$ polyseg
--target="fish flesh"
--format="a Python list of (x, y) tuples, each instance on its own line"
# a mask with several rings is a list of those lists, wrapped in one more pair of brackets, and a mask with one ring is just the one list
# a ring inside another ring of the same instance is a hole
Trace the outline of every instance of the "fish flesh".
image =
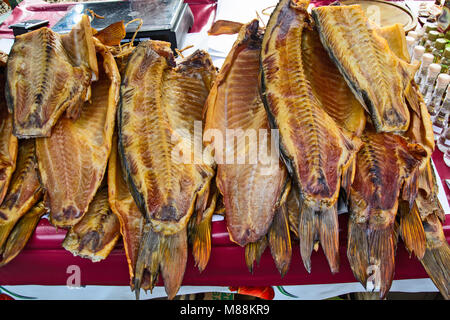
[(321, 44), (318, 32), (314, 30), (305, 29), (302, 35), (302, 54), (305, 76), (309, 81), (314, 94), (320, 102), (322, 107), (333, 120), (341, 127), (357, 136), (361, 136), (366, 124), (365, 110), (348, 86), (344, 78)]
[[(15, 169), (18, 149), (18, 141), (17, 137), (13, 135), (13, 125), (12, 116), (8, 111), (4, 95), (2, 95), (0, 99), (0, 206), (6, 194), (13, 173)], [(5, 63), (0, 62), (0, 92), (4, 92), (6, 73)]]
[(134, 277), (137, 258), (139, 250), (139, 245), (142, 235), (144, 220), (144, 216), (138, 208), (132, 196), (124, 179), (124, 175), (121, 167), (120, 160), (117, 153), (117, 135), (114, 134), (111, 153), (108, 164), (108, 174), (107, 178), (108, 190), (108, 197), (111, 210), (116, 214), (120, 222), (120, 230), (122, 237), (129, 270), (131, 288), (135, 284), (131, 281)]
[(118, 117), (118, 149), (127, 184), (136, 204), (146, 218), (135, 271), (134, 288), (138, 298), (144, 273), (150, 274), (150, 289), (152, 289), (160, 271), (164, 280), (164, 285), (169, 298), (173, 298), (181, 285), (186, 265), (187, 253), (187, 225), (194, 211), (205, 210), (208, 203), (210, 185), (215, 172), (211, 161), (203, 162), (202, 152), (194, 152), (195, 144), (201, 148), (201, 134), (195, 134), (195, 126), (202, 128), (202, 110), (216, 73), (210, 57), (206, 52), (198, 50), (177, 64), (170, 48), (170, 43), (159, 41), (146, 41), (139, 44), (130, 57), (122, 79)]
[(318, 7), (312, 10), (312, 15), (319, 33), (322, 44), (343, 75), (352, 91), (369, 113), (377, 132), (405, 132), (409, 126), (409, 111), (405, 101), (404, 90), (410, 82), (418, 68), (418, 64), (410, 64), (397, 57), (390, 49), (386, 40), (378, 34), (368, 23), (368, 19), (360, 5), (354, 5), (344, 6), (338, 5)]
[(39, 180), (38, 171), (38, 167), (35, 154), (35, 140), (19, 140), (19, 148), (16, 165), (16, 169), (13, 174), (8, 190), (0, 209), (0, 248), (4, 245), (11, 231), (19, 219), (31, 209), (41, 198), (43, 194), (43, 189)]
[[(311, 270), (310, 257), (315, 243), (320, 242), (327, 258), (331, 270), (334, 274), (339, 269), (337, 202), (341, 187), (341, 178), (347, 176), (347, 171), (352, 169), (356, 154), (361, 146), (361, 139), (342, 130), (326, 112), (320, 101), (315, 95), (310, 82), (306, 76), (302, 52), (302, 36), (304, 29), (310, 28), (310, 18), (307, 12), (309, 1), (295, 1), (281, 0), (270, 17), (265, 33), (261, 50), (261, 83), (262, 97), (272, 128), (279, 130), (281, 156), (293, 181), (300, 193), (300, 219), (299, 228), (301, 256), (306, 269)], [(348, 189), (348, 185), (342, 185), (343, 189)], [(345, 182), (350, 185), (351, 179)]]
[(98, 69), (89, 17), (84, 15), (79, 23), (67, 35), (60, 35), (45, 27), (16, 37), (7, 64), (6, 99), (9, 111), (13, 114), (14, 133), (18, 138), (49, 137), (52, 129), (64, 111), (70, 119), (78, 117), (82, 103), (90, 98), (90, 83), (98, 77)]
[[(220, 71), (206, 103), (205, 137), (209, 137), (209, 133), (219, 133), (224, 139), (214, 136), (213, 142), (205, 141), (207, 145), (214, 149), (217, 172), (216, 180), (217, 186), (223, 197), (225, 207), (227, 227), (232, 241), (242, 246), (258, 240), (266, 234), (272, 222), (276, 207), (285, 185), (287, 173), (279, 158), (278, 150), (271, 150), (271, 142), (270, 128), (265, 110), (260, 97), (258, 83), (260, 52), (262, 36), (256, 19), (242, 28), (234, 45)], [(256, 157), (261, 150), (267, 150), (266, 155), (267, 159)], [(237, 143), (229, 139), (226, 135), (235, 132)], [(262, 139), (261, 133), (266, 135), (266, 140)]]
[(405, 31), (402, 24), (397, 23), (392, 25), (383, 27), (373, 27), (376, 34), (380, 36), (386, 40), (388, 44), (391, 51), (399, 58), (406, 62), (412, 61), (407, 47)]
[(69, 251), (75, 256), (80, 256), (96, 262), (106, 259), (116, 244), (120, 236), (120, 223), (118, 217), (114, 214), (110, 208), (108, 200), (108, 188), (105, 182), (99, 189), (89, 206), (88, 210), (81, 220), (68, 231), (62, 245), (65, 249)]
[(397, 239), (394, 226), (400, 200), (405, 202), (409, 208), (413, 205), (417, 192), (417, 178), (421, 162), (426, 159), (426, 152), (420, 145), (408, 143), (403, 137), (389, 133), (378, 133), (366, 130), (362, 137), (364, 144), (357, 157), (355, 178), (350, 190), (347, 255), (352, 270), (356, 278), (366, 287), (367, 281), (373, 280), (369, 276), (372, 271), (377, 272), (375, 279), (379, 279), (380, 296), (384, 297), (390, 288), (394, 273), (394, 258)]
[(81, 113), (78, 119), (74, 121), (64, 117), (60, 119), (53, 129), (50, 137), (42, 138), (36, 138), (36, 151), (41, 179), (46, 190), (45, 203), (50, 210), (50, 220), (53, 225), (64, 228), (68, 228), (76, 224), (83, 216), (87, 212), (89, 204), (94, 197), (103, 179), (106, 169), (110, 152), (115, 123), (116, 110), (119, 98), (120, 75), (113, 57), (99, 41), (95, 41), (98, 54), (100, 73), (100, 78), (92, 84), (92, 94), (91, 101), (83, 104)]
[(28, 242), (30, 238), (34, 232), (38, 223), (43, 215), (47, 213), (47, 211), (42, 201), (33, 207), (22, 217), (18, 221), (15, 225), (8, 236), (7, 240), (1, 248), (0, 246), (0, 267), (7, 265), (10, 262), (21, 252)]

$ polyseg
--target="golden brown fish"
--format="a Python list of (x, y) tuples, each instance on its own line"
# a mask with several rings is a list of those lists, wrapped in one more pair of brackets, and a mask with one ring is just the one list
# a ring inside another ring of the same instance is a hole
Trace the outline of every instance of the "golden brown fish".
[(399, 58), (406, 62), (410, 62), (411, 58), (408, 51), (405, 32), (403, 25), (398, 23), (392, 25), (379, 28), (374, 26), (373, 28), (376, 34), (384, 38), (387, 42), (391, 51)]
[(90, 98), (90, 82), (98, 77), (98, 70), (89, 18), (85, 14), (79, 24), (72, 29), (70, 33), (62, 36), (45, 27), (16, 37), (7, 64), (7, 72), (6, 95), (9, 111), (13, 114), (14, 134), (19, 138), (42, 137), (49, 137), (52, 128), (65, 110), (69, 117), (76, 118), (79, 114), (80, 108), (83, 102)]
[(14, 259), (22, 250), (25, 247), (35, 230), (37, 225), (41, 218), (47, 211), (42, 201), (41, 201), (32, 208), (22, 217), (18, 221), (10, 233), (7, 240), (1, 248), (0, 246), (0, 267), (4, 266)]
[(215, 173), (212, 166), (202, 161), (202, 152), (193, 152), (197, 143), (201, 150), (201, 135), (191, 134), (196, 126), (201, 128), (202, 109), (215, 76), (215, 70), (208, 54), (202, 51), (197, 51), (177, 65), (170, 47), (170, 43), (158, 41), (147, 41), (139, 44), (130, 58), (122, 80), (121, 91), (121, 102), (119, 108), (119, 153), (127, 181), (133, 198), (146, 219), (135, 275), (135, 289), (138, 298), (144, 273), (148, 273), (150, 278), (149, 288), (152, 289), (159, 272), (161, 272), (168, 297), (173, 298), (181, 285), (186, 264), (187, 254), (187, 224), (194, 211), (205, 210), (208, 202), (210, 183)]
[(97, 192), (89, 206), (88, 210), (81, 220), (68, 231), (62, 245), (66, 249), (76, 256), (87, 258), (95, 262), (105, 259), (114, 248), (120, 236), (120, 223), (118, 217), (111, 211), (108, 201), (108, 188), (105, 183)]
[[(281, 196), (286, 179), (286, 172), (283, 165), (279, 160), (278, 150), (271, 150), (271, 138), (270, 129), (265, 109), (260, 97), (258, 84), (259, 64), (262, 36), (257, 25), (259, 21), (255, 20), (241, 28), (238, 38), (223, 65), (209, 96), (206, 104), (205, 133), (205, 141), (209, 138), (213, 141), (208, 145), (214, 148), (217, 171), (216, 183), (223, 197), (225, 208), (227, 226), (231, 240), (242, 246), (258, 240), (267, 233), (272, 222), (277, 203)], [(231, 142), (226, 133), (235, 133), (237, 143)], [(262, 140), (261, 133), (265, 134), (266, 141)], [(220, 136), (214, 136), (220, 132)]]
[(302, 35), (302, 56), (305, 75), (308, 80), (315, 95), (319, 100), (322, 107), (337, 124), (354, 134), (360, 137), (365, 127), (366, 119), (364, 108), (351, 91), (342, 75), (321, 44), (319, 35), (316, 30), (305, 29)]
[(339, 5), (335, 6), (326, 6), (314, 8), (312, 14), (321, 38), (322, 43), (332, 59), (336, 64), (354, 93), (370, 114), (375, 127), (378, 132), (403, 132), (407, 130), (409, 125), (409, 111), (404, 100), (404, 91), (416, 72), (418, 65), (411, 65), (397, 57), (390, 49), (387, 41), (372, 29), (364, 12), (359, 5), (344, 6)]
[[(292, 178), (300, 191), (301, 207), (299, 230), (301, 255), (306, 269), (311, 270), (310, 257), (315, 242), (320, 241), (333, 274), (339, 269), (337, 203), (341, 185), (341, 178), (346, 176), (348, 169), (353, 167), (353, 162), (361, 145), (360, 139), (341, 129), (325, 111), (320, 101), (316, 96), (305, 73), (302, 51), (302, 36), (304, 29), (309, 27), (310, 18), (306, 10), (310, 1), (281, 0), (273, 12), (265, 32), (261, 53), (262, 85), (262, 96), (272, 127), (279, 129), (281, 155)], [(349, 187), (345, 184), (344, 189)]]
[[(18, 149), (18, 139), (13, 134), (13, 121), (12, 116), (8, 111), (6, 104), (6, 101), (3, 94), (0, 98), (0, 206), (5, 196), (11, 179), (11, 178), (16, 166), (16, 161)], [(0, 92), (4, 92), (6, 76), (5, 71), (5, 65), (0, 62)]]
[(43, 189), (39, 180), (38, 173), (38, 167), (35, 154), (35, 142), (32, 138), (31, 140), (19, 140), (19, 150), (17, 160), (17, 164), (6, 195), (0, 209), (0, 247), (2, 247), (11, 231), (19, 219), (31, 209), (40, 199), (43, 193)]
[(120, 222), (120, 227), (129, 269), (130, 279), (130, 285), (133, 286), (133, 282), (131, 281), (134, 277), (136, 263), (139, 250), (139, 245), (142, 235), (142, 231), (144, 223), (144, 216), (137, 207), (125, 181), (119, 158), (117, 152), (117, 136), (114, 134), (111, 153), (108, 164), (108, 198), (111, 209), (117, 216)]
[(402, 136), (386, 133), (381, 135), (367, 130), (362, 137), (364, 144), (357, 157), (355, 178), (351, 188), (350, 195), (347, 256), (355, 276), (365, 287), (370, 278), (370, 271), (374, 271), (379, 278), (380, 296), (384, 297), (391, 285), (394, 273), (394, 260), (396, 241), (395, 220), (399, 204), (399, 199), (406, 202), (409, 207), (413, 205), (417, 191), (417, 185), (416, 181), (421, 162), (426, 159), (426, 152), (419, 144), (409, 144)]
[(119, 95), (120, 76), (112, 54), (107, 51), (105, 47), (96, 40), (100, 70), (100, 79), (92, 84), (92, 94), (91, 101), (84, 104), (79, 118), (75, 121), (64, 117), (60, 119), (53, 129), (50, 138), (36, 138), (36, 150), (42, 182), (46, 190), (45, 201), (46, 205), (50, 210), (50, 222), (59, 227), (69, 227), (75, 225), (86, 212), (104, 176), (111, 148), (112, 136), (114, 131), (116, 111)]

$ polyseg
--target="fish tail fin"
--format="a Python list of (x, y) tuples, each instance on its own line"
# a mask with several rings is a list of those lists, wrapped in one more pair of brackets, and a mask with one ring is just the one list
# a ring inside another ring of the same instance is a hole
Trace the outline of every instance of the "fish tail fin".
[(161, 242), (160, 235), (152, 230), (151, 223), (145, 224), (143, 233), (140, 244), (138, 258), (137, 257), (135, 272), (133, 281), (134, 285), (134, 290), (136, 295), (136, 299), (139, 299), (140, 291), (141, 288), (152, 291), (152, 290), (156, 283), (159, 273), (159, 266), (161, 258), (160, 254), (161, 250)]
[(339, 271), (339, 248), (337, 210), (336, 205), (332, 207), (323, 209), (319, 211), (315, 210), (304, 203), (303, 203), (300, 216), (299, 230), (300, 244), (300, 251), (303, 262), (306, 269), (310, 274), (311, 270), (311, 254), (316, 242), (320, 241), (321, 245), (333, 274)]
[(186, 267), (188, 253), (187, 238), (187, 233), (185, 228), (177, 233), (169, 236), (163, 236), (164, 249), (159, 253), (161, 257), (160, 268), (164, 283), (165, 289), (169, 300), (173, 299), (181, 286)]
[(339, 244), (338, 221), (337, 207), (335, 204), (334, 206), (321, 211), (319, 218), (319, 231), (320, 241), (321, 245), (329, 264), (332, 274), (339, 272)]
[(420, 259), (422, 259), (425, 253), (426, 247), (426, 237), (422, 222), (419, 215), (415, 202), (413, 206), (410, 211), (408, 206), (405, 202), (400, 205), (401, 208), (400, 213), (400, 235), (406, 247), (410, 254), (413, 252)]
[(424, 223), (427, 247), (425, 251), (424, 257), (420, 260), (430, 278), (446, 300), (450, 299), (450, 247), (445, 237), (442, 226), (437, 216), (428, 216)]
[(180, 288), (186, 266), (187, 258), (187, 236), (186, 229), (172, 235), (166, 235), (153, 231), (150, 224), (146, 224), (144, 228), (144, 233), (141, 241), (140, 250), (136, 265), (136, 269), (134, 281), (134, 289), (136, 293), (136, 298), (139, 299), (140, 288), (152, 290), (157, 282), (159, 273), (161, 272), (164, 282), (165, 289), (169, 299), (173, 299)]
[(0, 250), (0, 267), (1, 267), (7, 264), (17, 256), (22, 250), (28, 242), (42, 216), (46, 213), (46, 209), (41, 201), (40, 203), (31, 209), (27, 214), (22, 217), (14, 227), (10, 233), (7, 242), (5, 243), (4, 250)]
[(285, 203), (276, 209), (272, 224), (269, 230), (268, 239), (271, 252), (273, 258), (276, 266), (282, 277), (286, 274), (289, 268), (292, 254), (292, 249), (289, 228), (288, 214), (287, 207), (287, 203)]
[(380, 293), (380, 299), (384, 299), (390, 288), (393, 280), (395, 267), (395, 254), (396, 242), (395, 233), (392, 226), (387, 228), (382, 228), (370, 230), (368, 237), (369, 260), (368, 273), (372, 271), (371, 276), (367, 279), (367, 283), (372, 283), (374, 289), (379, 289)]
[(260, 260), (260, 259), (267, 246), (268, 241), (266, 236), (263, 237), (257, 241), (252, 243), (248, 243), (245, 247), (245, 259), (247, 267), (250, 273), (253, 273), (253, 269), (255, 261), (258, 265)]
[(431, 279), (446, 300), (450, 299), (450, 256), (450, 247), (448, 243), (443, 243), (439, 246), (434, 248), (427, 248), (425, 252), (424, 256), (421, 262)]
[(189, 225), (189, 240), (192, 245), (192, 252), (194, 259), (195, 263), (201, 273), (205, 269), (210, 257), (211, 247), (211, 225), (212, 217), (216, 207), (218, 192), (216, 191), (211, 193), (212, 195), (210, 198), (208, 207), (204, 211), (200, 212), (196, 212), (191, 219)]
[(367, 274), (369, 265), (368, 264), (369, 259), (368, 254), (368, 243), (365, 230), (361, 225), (357, 223), (350, 217), (348, 224), (348, 234), (347, 253), (347, 257), (351, 267), (353, 273), (356, 279), (366, 288), (368, 274)]

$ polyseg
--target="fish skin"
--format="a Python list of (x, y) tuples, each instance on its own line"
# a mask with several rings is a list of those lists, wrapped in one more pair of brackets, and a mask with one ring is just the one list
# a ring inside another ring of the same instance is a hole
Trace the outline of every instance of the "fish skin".
[(309, 81), (306, 76), (302, 58), (301, 41), (304, 29), (310, 28), (310, 18), (306, 10), (310, 1), (292, 1), (284, 0), (279, 2), (272, 14), (265, 32), (261, 54), (261, 64), (262, 74), (261, 79), (262, 97), (272, 128), (279, 129), (281, 156), (293, 181), (298, 187), (302, 199), (301, 218), (300, 243), (302, 258), (306, 268), (310, 271), (310, 258), (313, 242), (322, 237), (322, 246), (327, 245), (325, 252), (333, 273), (339, 269), (337, 212), (336, 205), (340, 190), (341, 178), (351, 166), (361, 145), (360, 139), (341, 130), (335, 122), (324, 110), (319, 100), (314, 94)]
[(361, 136), (364, 130), (366, 122), (365, 110), (348, 86), (344, 78), (321, 44), (319, 35), (316, 29), (313, 30), (305, 29), (302, 35), (302, 57), (306, 76), (309, 81), (314, 94), (319, 100), (323, 109), (327, 112), (327, 114), (335, 120), (336, 124), (357, 136)]
[[(17, 137), (13, 135), (13, 121), (12, 116), (8, 111), (5, 99), (3, 95), (0, 99), (0, 205), (1, 205), (8, 189), (9, 184), (16, 166), (16, 162), (18, 150), (18, 141)], [(0, 65), (0, 92), (4, 92), (5, 80), (5, 65)]]
[(120, 223), (118, 217), (114, 214), (110, 208), (108, 200), (108, 188), (105, 183), (97, 192), (90, 204), (88, 210), (81, 220), (69, 230), (62, 244), (63, 247), (74, 255), (89, 259), (96, 262), (106, 259), (116, 244), (120, 236)]
[[(409, 111), (404, 100), (404, 90), (413, 77), (418, 65), (411, 65), (397, 57), (389, 48), (387, 41), (368, 26), (368, 20), (359, 4), (349, 6), (331, 6), (314, 8), (311, 13), (319, 32), (322, 43), (348, 83), (355, 95), (370, 114), (377, 132), (395, 132), (400, 133), (406, 131), (409, 125)], [(354, 42), (368, 45), (351, 46)]]
[[(268, 232), (287, 176), (285, 168), (280, 162), (277, 150), (271, 150), (270, 139), (271, 139), (270, 128), (265, 110), (260, 97), (258, 83), (260, 50), (262, 38), (257, 19), (241, 27), (239, 35), (223, 65), (209, 96), (206, 104), (205, 127), (205, 135), (210, 130), (218, 131), (226, 139), (228, 130), (240, 130), (244, 135), (254, 133), (254, 144), (237, 139), (237, 143), (232, 145), (227, 141), (225, 145), (217, 144), (212, 141), (206, 141), (207, 146), (214, 148), (217, 171), (216, 181), (217, 186), (223, 197), (225, 207), (227, 227), (232, 241), (242, 246), (258, 241)], [(267, 144), (268, 159), (251, 159), (251, 155), (257, 155), (256, 143), (260, 148), (263, 143)], [(267, 142), (263, 141), (258, 138), (260, 130), (266, 130)], [(230, 154), (234, 155), (230, 164), (227, 160)]]
[[(93, 39), (89, 33), (90, 29), (88, 16), (83, 16), (82, 21), (67, 35), (61, 36), (46, 27), (18, 36), (11, 50), (7, 65), (6, 99), (9, 111), (13, 114), (14, 134), (19, 138), (47, 137), (51, 136), (51, 130), (66, 110), (71, 118), (77, 118), (82, 103), (89, 98), (89, 88), (92, 80), (95, 76), (97, 65), (92, 61)], [(64, 45), (70, 45), (67, 49)]]
[(349, 211), (350, 215), (348, 229), (348, 240), (347, 255), (353, 272), (356, 278), (365, 286), (369, 276), (368, 267), (376, 267), (380, 276), (380, 297), (383, 298), (389, 290), (393, 279), (394, 267), (394, 258), (398, 232), (396, 231), (395, 220), (400, 200), (406, 201), (408, 206), (411, 206), (415, 199), (417, 186), (416, 180), (421, 162), (426, 160), (426, 152), (419, 144), (411, 144), (405, 139), (397, 135), (386, 133), (382, 134), (366, 131), (362, 137), (365, 144), (358, 154), (357, 159), (355, 178), (351, 187)]
[[(152, 290), (160, 271), (163, 277), (165, 288), (169, 299), (173, 298), (181, 285), (186, 265), (188, 240), (187, 229), (189, 220), (195, 211), (206, 208), (211, 181), (216, 172), (210, 162), (206, 163), (195, 154), (192, 147), (201, 142), (201, 137), (193, 136), (196, 121), (201, 124), (203, 106), (215, 77), (216, 72), (208, 53), (199, 50), (177, 63), (170, 48), (170, 43), (159, 41), (147, 41), (139, 44), (129, 58), (122, 81), (118, 118), (119, 122), (118, 131), (119, 142), (118, 149), (127, 184), (138, 207), (145, 216), (145, 223), (137, 261), (134, 282), (134, 288), (137, 298), (143, 285), (148, 282), (146, 289)], [(142, 141), (135, 137), (146, 137)]]
[[(4, 245), (0, 250), (0, 267), (7, 265), (10, 262), (19, 254), (26, 245), (31, 236), (34, 232), (38, 223), (43, 215), (47, 213), (47, 211), (42, 201), (41, 201), (32, 208), (22, 217), (18, 221), (14, 226), (10, 233), (9, 232), (8, 238)], [(0, 226), (0, 229), (4, 227)]]
[(44, 202), (50, 210), (50, 220), (53, 225), (64, 228), (68, 228), (76, 224), (87, 211), (88, 207), (101, 183), (105, 173), (110, 152), (115, 123), (116, 110), (119, 97), (120, 76), (113, 57), (100, 42), (96, 41), (96, 48), (98, 52), (100, 61), (103, 61), (99, 80), (93, 83), (91, 101), (84, 103), (81, 114), (78, 119), (74, 121), (66, 117), (60, 118), (58, 122), (53, 129), (51, 137), (41, 138), (36, 138), (36, 151), (41, 179), (46, 191)]
[(19, 219), (31, 209), (41, 198), (44, 191), (39, 180), (38, 171), (38, 167), (35, 154), (35, 140), (20, 140), (17, 160), (16, 165), (16, 169), (13, 174), (8, 190), (0, 209), (0, 248), (5, 242), (10, 232)]

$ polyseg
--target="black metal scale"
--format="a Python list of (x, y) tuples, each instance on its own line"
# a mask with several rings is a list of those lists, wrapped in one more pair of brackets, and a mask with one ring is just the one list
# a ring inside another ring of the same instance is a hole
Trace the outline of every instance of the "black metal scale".
[[(194, 18), (192, 12), (187, 4), (182, 0), (131, 0), (127, 1), (108, 1), (79, 3), (70, 8), (66, 15), (53, 26), (51, 30), (62, 34), (67, 33), (81, 20), (81, 16), (90, 10), (103, 18), (94, 18), (90, 25), (97, 30), (101, 30), (113, 23), (124, 20), (124, 24), (138, 18), (142, 19), (142, 25), (139, 29), (135, 38), (135, 42), (145, 41), (149, 39), (166, 41), (171, 43), (172, 49), (177, 48), (194, 23)], [(44, 25), (38, 21), (34, 21), (31, 25), (30, 21), (25, 21), (10, 27), (14, 30), (15, 35), (28, 32)], [(126, 28), (126, 35), (123, 42), (128, 42), (136, 32), (140, 21), (136, 21), (129, 24)]]

